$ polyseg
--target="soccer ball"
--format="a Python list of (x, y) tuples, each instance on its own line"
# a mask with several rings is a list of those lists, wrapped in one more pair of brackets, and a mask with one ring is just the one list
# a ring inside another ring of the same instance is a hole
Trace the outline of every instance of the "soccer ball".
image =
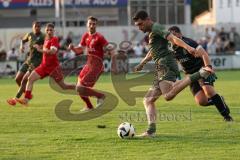
[(135, 134), (135, 130), (132, 124), (128, 122), (123, 122), (125, 123), (121, 123), (118, 128), (117, 133), (119, 137), (123, 139), (126, 138), (132, 138)]

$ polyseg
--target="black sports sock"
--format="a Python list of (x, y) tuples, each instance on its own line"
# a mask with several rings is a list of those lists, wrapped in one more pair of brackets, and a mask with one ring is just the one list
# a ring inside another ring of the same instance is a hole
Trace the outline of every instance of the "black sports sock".
[(156, 132), (156, 123), (152, 123), (150, 124), (149, 125), (149, 126), (147, 130), (148, 135), (149, 134), (152, 134)]
[(218, 110), (221, 115), (225, 117), (226, 116), (230, 114), (230, 111), (228, 107), (221, 96), (217, 94), (212, 97), (211, 98), (212, 101)]
[(213, 101), (211, 100), (213, 99), (208, 99), (208, 103), (205, 105), (203, 106), (209, 106), (214, 105)]
[(24, 91), (18, 91), (17, 95), (16, 93), (16, 98), (20, 98), (22, 96), (23, 92)]

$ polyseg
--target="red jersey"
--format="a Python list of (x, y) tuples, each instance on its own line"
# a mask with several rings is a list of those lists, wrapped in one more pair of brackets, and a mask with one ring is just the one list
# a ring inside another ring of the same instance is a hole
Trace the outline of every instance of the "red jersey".
[[(103, 60), (104, 50), (103, 52), (103, 47), (107, 45), (108, 43), (108, 42), (104, 37), (104, 36), (97, 32), (93, 34), (91, 34), (87, 32), (87, 33), (84, 34), (81, 40), (80, 45), (87, 48), (87, 50), (88, 60), (90, 57), (94, 57), (96, 56), (102, 60)], [(92, 55), (94, 56), (91, 56)]]
[[(43, 52), (43, 57), (41, 65), (43, 65), (47, 67), (48, 68), (53, 68), (59, 65), (59, 63), (57, 55), (57, 50), (56, 53), (52, 54), (48, 54)], [(53, 37), (50, 39), (45, 39), (44, 44), (43, 48), (44, 47), (48, 49), (51, 49), (53, 47), (57, 49), (58, 51), (59, 45), (58, 39), (57, 37)]]

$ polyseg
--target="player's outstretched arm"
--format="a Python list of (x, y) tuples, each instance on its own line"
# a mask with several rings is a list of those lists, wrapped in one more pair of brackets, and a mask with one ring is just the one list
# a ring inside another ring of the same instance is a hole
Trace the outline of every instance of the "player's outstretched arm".
[(68, 49), (74, 51), (72, 52), (76, 52), (74, 53), (78, 55), (83, 54), (84, 48), (85, 47), (80, 46), (74, 47), (74, 45), (73, 44), (69, 44)]
[(134, 67), (134, 72), (137, 72), (142, 70), (144, 65), (148, 62), (152, 60), (152, 58), (151, 49), (147, 54), (141, 61), (138, 65)]
[(196, 52), (194, 56), (197, 57), (201, 57), (203, 60), (204, 64), (206, 67), (210, 67), (211, 69), (211, 62), (207, 52), (206, 53), (205, 48), (204, 50), (200, 44), (196, 49)]
[(167, 36), (167, 40), (171, 41), (172, 43), (176, 45), (186, 49), (190, 54), (195, 54), (196, 52), (195, 48), (192, 47), (187, 44), (182, 40), (172, 34), (170, 34)]

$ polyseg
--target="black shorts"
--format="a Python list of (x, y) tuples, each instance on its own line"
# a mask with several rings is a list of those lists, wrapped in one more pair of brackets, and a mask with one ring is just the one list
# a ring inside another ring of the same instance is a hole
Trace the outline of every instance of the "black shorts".
[(209, 85), (214, 86), (214, 83), (217, 78), (215, 74), (210, 76), (206, 79), (204, 79), (204, 78), (197, 81), (191, 83), (190, 85), (190, 89), (193, 95), (195, 96), (198, 92), (202, 90), (202, 87), (201, 86), (205, 85)]

